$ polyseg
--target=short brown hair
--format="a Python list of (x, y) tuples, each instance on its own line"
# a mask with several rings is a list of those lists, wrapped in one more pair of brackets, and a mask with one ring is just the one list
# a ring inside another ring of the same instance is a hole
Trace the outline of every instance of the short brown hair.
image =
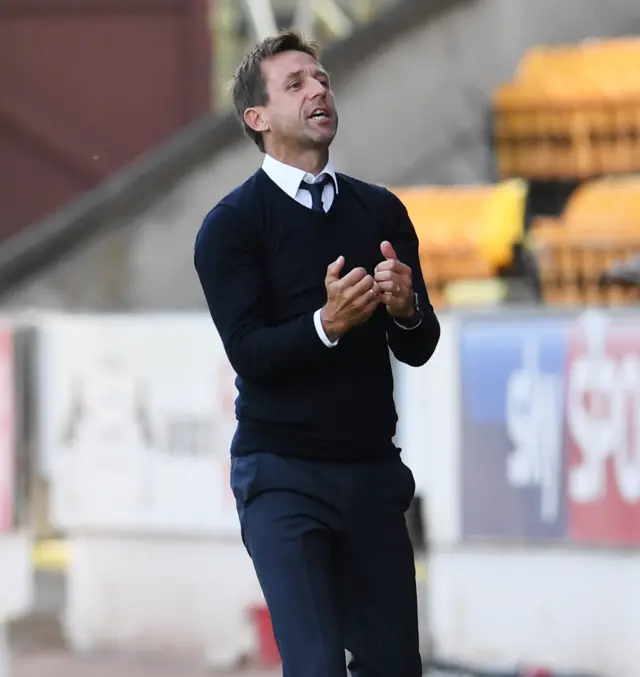
[(236, 71), (232, 84), (233, 104), (237, 115), (248, 137), (257, 145), (261, 152), (264, 152), (264, 144), (261, 133), (251, 129), (244, 121), (244, 114), (247, 109), (254, 106), (263, 106), (268, 104), (268, 95), (261, 65), (263, 61), (278, 54), (289, 51), (298, 51), (308, 54), (317, 60), (318, 56), (318, 45), (313, 41), (304, 39), (297, 31), (287, 30), (263, 40), (248, 54), (243, 58)]

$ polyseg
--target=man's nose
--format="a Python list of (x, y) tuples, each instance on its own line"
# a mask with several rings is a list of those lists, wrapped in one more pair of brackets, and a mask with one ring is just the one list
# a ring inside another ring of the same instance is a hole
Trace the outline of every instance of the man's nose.
[(308, 91), (310, 96), (314, 97), (325, 93), (326, 89), (324, 85), (315, 78), (311, 77), (307, 85)]

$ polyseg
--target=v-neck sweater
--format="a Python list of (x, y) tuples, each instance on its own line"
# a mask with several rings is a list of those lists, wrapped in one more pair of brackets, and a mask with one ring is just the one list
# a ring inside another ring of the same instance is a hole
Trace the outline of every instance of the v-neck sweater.
[[(399, 360), (415, 366), (424, 364), (434, 351), (440, 335), (439, 325), (430, 303), (420, 268), (417, 237), (403, 204), (389, 190), (337, 173), (339, 188), (329, 212), (311, 210), (289, 197), (260, 168), (244, 183), (221, 200), (205, 218), (196, 239), (194, 261), (212, 318), (237, 376), (236, 414), (238, 425), (231, 451), (234, 456), (262, 451), (328, 460), (385, 458), (399, 454), (393, 441), (397, 420), (393, 396), (393, 376), (389, 348)], [(393, 244), (400, 260), (410, 265), (424, 321), (411, 331), (396, 325), (382, 304), (369, 320), (345, 333), (334, 348), (325, 345), (316, 332), (312, 314), (326, 303), (325, 279), (328, 265), (341, 255), (346, 258), (342, 276), (355, 267), (364, 267), (370, 275), (383, 259), (379, 244), (386, 239)]]

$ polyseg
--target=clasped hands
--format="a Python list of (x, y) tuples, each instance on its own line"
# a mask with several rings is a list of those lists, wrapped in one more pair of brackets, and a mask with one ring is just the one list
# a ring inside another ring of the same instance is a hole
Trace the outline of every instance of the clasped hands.
[(385, 260), (376, 266), (373, 276), (368, 274), (364, 268), (355, 268), (341, 279), (340, 274), (346, 261), (342, 255), (328, 267), (325, 282), (327, 301), (321, 312), (322, 324), (329, 340), (335, 341), (347, 331), (369, 319), (380, 303), (384, 303), (390, 315), (397, 318), (410, 318), (415, 311), (411, 268), (398, 260), (396, 253), (390, 242), (385, 241), (381, 243), (381, 251)]

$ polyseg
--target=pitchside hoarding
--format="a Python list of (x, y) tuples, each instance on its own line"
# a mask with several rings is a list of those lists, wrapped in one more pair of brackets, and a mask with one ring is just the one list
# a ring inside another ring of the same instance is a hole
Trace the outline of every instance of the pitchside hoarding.
[(462, 532), (464, 537), (516, 541), (568, 541), (587, 545), (640, 546), (640, 315), (621, 316), (591, 311), (577, 317), (495, 315), (464, 320), (460, 333), (460, 399)]
[(15, 446), (15, 406), (14, 351), (13, 333), (8, 327), (0, 327), (0, 534), (9, 532), (14, 528), (15, 504), (14, 490), (15, 484), (15, 466), (14, 462)]
[(40, 467), (52, 483), (52, 520), (59, 529), (87, 529), (124, 532), (202, 535), (239, 533), (235, 502), (229, 486), (229, 448), (234, 429), (235, 377), (210, 319), (203, 314), (118, 316), (104, 315), (44, 316), (38, 324), (38, 370)]

